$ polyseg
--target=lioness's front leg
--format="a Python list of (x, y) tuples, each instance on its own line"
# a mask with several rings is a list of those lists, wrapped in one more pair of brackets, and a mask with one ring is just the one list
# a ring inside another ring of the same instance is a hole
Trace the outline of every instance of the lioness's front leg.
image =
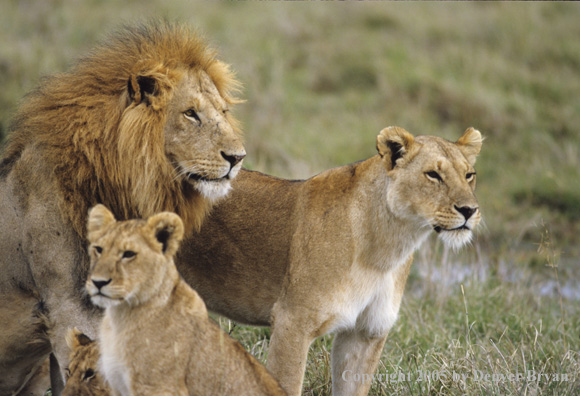
[(345, 395), (352, 396), (356, 395), (358, 396), (367, 395), (371, 385), (372, 376), (377, 367), (387, 335), (380, 337), (369, 337), (358, 331), (354, 330), (337, 333), (334, 339), (331, 356), (332, 372), (332, 394), (335, 396), (341, 396)]
[(267, 367), (278, 380), (289, 396), (296, 396), (301, 394), (303, 380), (308, 352), (309, 347), (313, 339), (312, 332), (311, 321), (307, 321), (301, 320), (299, 315), (293, 315), (280, 309), (280, 303), (276, 303), (273, 309), (272, 334), (269, 349)]

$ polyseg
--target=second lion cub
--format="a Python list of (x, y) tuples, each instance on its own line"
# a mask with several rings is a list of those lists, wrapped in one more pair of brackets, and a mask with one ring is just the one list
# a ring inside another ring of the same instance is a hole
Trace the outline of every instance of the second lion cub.
[(173, 257), (183, 236), (183, 225), (181, 219), (173, 213), (160, 213), (145, 220), (133, 220), (117, 222), (110, 211), (102, 205), (98, 205), (89, 211), (88, 232), (91, 271), (86, 284), (86, 289), (95, 304), (106, 309), (100, 332), (100, 351), (99, 370), (116, 395), (227, 395), (285, 395), (284, 391), (267, 370), (237, 342), (232, 339), (209, 319), (205, 305), (197, 293), (182, 280), (173, 262)]

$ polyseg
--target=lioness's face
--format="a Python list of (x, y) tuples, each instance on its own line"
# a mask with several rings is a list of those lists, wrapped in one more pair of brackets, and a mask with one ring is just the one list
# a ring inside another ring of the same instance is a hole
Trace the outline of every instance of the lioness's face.
[[(481, 136), (478, 131), (471, 129), (456, 144), (434, 136), (426, 136), (410, 137), (410, 143), (405, 147), (401, 146), (404, 152), (389, 171), (391, 182), (387, 196), (387, 202), (396, 214), (415, 219), (419, 225), (433, 229), (448, 246), (458, 248), (471, 241), (473, 229), (479, 224), (481, 216), (478, 203), (474, 193), (476, 181), (476, 175), (473, 165), (481, 143)], [(468, 146), (465, 141), (476, 141), (475, 145)]]
[(211, 79), (203, 70), (186, 72), (176, 87), (169, 103), (165, 131), (165, 150), (176, 171), (177, 177), (185, 180), (192, 185), (207, 198), (214, 199), (222, 197), (229, 191), (231, 180), (236, 176), (242, 165), (242, 160), (246, 154), (239, 135), (231, 124), (227, 102), (222, 98)]

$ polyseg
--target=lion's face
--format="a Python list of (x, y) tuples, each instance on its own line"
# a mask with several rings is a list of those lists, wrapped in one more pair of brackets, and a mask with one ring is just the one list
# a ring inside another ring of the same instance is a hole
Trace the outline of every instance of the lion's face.
[(415, 138), (404, 130), (395, 127), (383, 130), (377, 139), (377, 146), (385, 162), (391, 182), (387, 194), (387, 203), (395, 215), (415, 220), (418, 225), (431, 228), (437, 232), (445, 244), (454, 248), (458, 248), (471, 241), (473, 229), (479, 224), (481, 216), (478, 203), (474, 193), (476, 181), (476, 174), (473, 167), (482, 142), (481, 134), (472, 128), (468, 129), (460, 139), (454, 143), (432, 136), (419, 136)]
[(168, 278), (168, 271), (183, 234), (183, 225), (179, 217), (172, 213), (164, 212), (153, 216), (146, 220), (131, 220), (117, 223), (110, 211), (102, 205), (98, 205), (89, 211), (88, 233), (91, 270), (85, 285), (85, 289), (95, 305), (105, 308), (122, 304), (138, 305), (157, 295), (161, 286)]
[(96, 342), (92, 340), (75, 328), (69, 331), (66, 338), (67, 344), (71, 351), (69, 364), (66, 371), (66, 385), (62, 396), (76, 396), (80, 395), (91, 396), (107, 396), (111, 394), (98, 371), (99, 350)]
[(206, 197), (213, 200), (224, 196), (230, 188), (230, 182), (237, 175), (246, 154), (240, 138), (231, 124), (228, 113), (228, 104), (221, 96), (209, 76), (201, 69), (186, 72), (176, 87), (173, 96), (169, 101), (165, 131), (165, 150), (175, 169), (178, 178), (182, 178), (191, 184)]

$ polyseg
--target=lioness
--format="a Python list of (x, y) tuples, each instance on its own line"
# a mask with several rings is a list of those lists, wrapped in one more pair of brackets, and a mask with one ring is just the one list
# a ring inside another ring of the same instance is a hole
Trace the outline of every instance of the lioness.
[(233, 183), (233, 191), (230, 198), (218, 205), (203, 225), (201, 233), (184, 243), (178, 262), (180, 272), (202, 297), (210, 309), (238, 321), (256, 325), (272, 325), (272, 334), (267, 366), (290, 395), (300, 394), (309, 345), (314, 338), (332, 332), (336, 333), (332, 353), (333, 395), (364, 395), (371, 384), (352, 381), (352, 374), (374, 373), (387, 335), (396, 320), (413, 253), (433, 229), (450, 247), (457, 248), (469, 242), (474, 228), (480, 222), (480, 211), (474, 193), (476, 178), (473, 166), (482, 144), (481, 132), (469, 127), (456, 143), (432, 136), (413, 136), (402, 128), (390, 127), (381, 131), (376, 142), (378, 155), (367, 160), (327, 171), (305, 181), (282, 180), (256, 172), (242, 171)]
[(205, 305), (197, 293), (182, 280), (172, 259), (184, 234), (184, 227), (180, 217), (173, 213), (165, 212), (154, 215), (145, 220), (116, 221), (111, 212), (102, 205), (98, 205), (89, 211), (88, 233), (91, 270), (85, 286), (93, 303), (105, 309), (99, 340), (100, 349), (99, 370), (116, 395), (286, 395), (279, 384), (262, 365), (209, 319)]

